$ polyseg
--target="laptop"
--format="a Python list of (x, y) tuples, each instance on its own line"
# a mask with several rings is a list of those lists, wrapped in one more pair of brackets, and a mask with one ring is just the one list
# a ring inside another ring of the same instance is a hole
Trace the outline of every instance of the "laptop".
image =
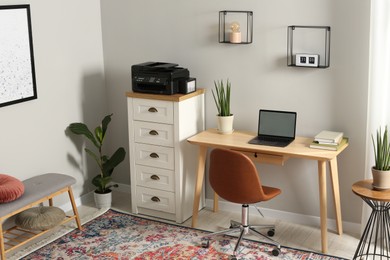
[(250, 144), (266, 145), (271, 146), (284, 147), (291, 143), (295, 139), (296, 125), (296, 112), (283, 111), (267, 110), (259, 109), (258, 132), (258, 136), (249, 141)]

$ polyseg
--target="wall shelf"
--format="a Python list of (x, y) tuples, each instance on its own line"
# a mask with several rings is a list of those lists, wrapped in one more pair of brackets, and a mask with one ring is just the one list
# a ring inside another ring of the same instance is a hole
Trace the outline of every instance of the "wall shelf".
[(229, 11), (225, 10), (219, 12), (219, 43), (240, 44), (248, 44), (252, 43), (253, 35), (253, 11)]
[[(330, 26), (299, 26), (294, 25), (288, 26), (287, 35), (287, 65), (289, 66), (311, 68), (328, 68), (330, 65), (330, 40), (331, 30)], [(307, 58), (310, 58), (310, 63)]]

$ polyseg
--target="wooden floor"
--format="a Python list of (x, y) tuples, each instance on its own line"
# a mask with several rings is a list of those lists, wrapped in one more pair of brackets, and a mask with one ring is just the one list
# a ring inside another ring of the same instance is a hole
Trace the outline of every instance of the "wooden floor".
[[(261, 224), (276, 224), (276, 233), (273, 239), (277, 241), (283, 246), (312, 251), (317, 252), (321, 252), (321, 245), (320, 238), (321, 236), (319, 227), (313, 227), (289, 223), (285, 221), (264, 218), (260, 216), (251, 215), (250, 219), (250, 223)], [(230, 220), (235, 220), (240, 222), (241, 218), (240, 213), (225, 212), (222, 211), (215, 213), (210, 209), (204, 209), (199, 212), (197, 228), (203, 230), (214, 231), (226, 229), (230, 226)], [(331, 255), (351, 259), (353, 256), (358, 243), (358, 238), (345, 233), (340, 236), (329, 231), (328, 234), (328, 254)], [(116, 191), (113, 191), (113, 197), (112, 208), (129, 214), (131, 210), (130, 203), (130, 194)], [(82, 220), (91, 219), (92, 216), (104, 211), (96, 209), (92, 200), (78, 207), (79, 214)], [(42, 241), (38, 242), (34, 241), (22, 248), (20, 252), (13, 252), (7, 255), (7, 259), (12, 260), (19, 259), (18, 255), (21, 256), (26, 254), (24, 247), (29, 252), (33, 251), (46, 243), (43, 237)], [(191, 218), (181, 225), (191, 227)], [(144, 216), (140, 216), (153, 219), (152, 217)], [(252, 239), (258, 239), (255, 237), (249, 237)], [(165, 222), (176, 224), (170, 221)], [(158, 219), (160, 222), (165, 220)]]
[[(276, 232), (273, 239), (277, 241), (283, 246), (312, 251), (321, 252), (321, 235), (319, 227), (313, 227), (295, 224), (273, 219), (262, 218), (259, 214), (258, 218), (251, 215), (250, 223), (259, 224), (276, 224)], [(222, 211), (215, 213), (210, 209), (204, 209), (199, 212), (197, 229), (198, 228), (203, 230), (214, 231), (226, 229), (230, 226), (230, 220), (242, 221), (240, 213), (224, 212)], [(328, 234), (328, 254), (330, 255), (342, 257), (348, 259), (352, 259), (360, 239), (345, 233), (340, 236), (333, 232), (329, 231)], [(126, 212), (130, 212), (130, 199), (129, 194), (118, 192), (114, 192), (112, 208), (115, 209)], [(191, 227), (191, 218), (181, 225)], [(256, 239), (255, 237), (251, 237), (252, 239)]]

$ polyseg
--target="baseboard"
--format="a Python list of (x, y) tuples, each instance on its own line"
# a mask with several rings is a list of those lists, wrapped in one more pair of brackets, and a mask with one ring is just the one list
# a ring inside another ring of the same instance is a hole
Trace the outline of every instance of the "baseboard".
[[(266, 208), (261, 207), (262, 213), (267, 217), (281, 220), (292, 223), (310, 226), (320, 227), (320, 218), (316, 216), (305, 215), (283, 211)], [(241, 207), (237, 207), (237, 204), (225, 201), (220, 200), (218, 203), (219, 210), (231, 212), (241, 213)], [(343, 221), (343, 231), (353, 235), (360, 234), (361, 228), (360, 224), (348, 222)], [(336, 225), (336, 221), (333, 219), (327, 219), (328, 226), (328, 230), (337, 230)], [(206, 199), (206, 208), (212, 209), (214, 201), (213, 199)], [(249, 214), (258, 214), (258, 212), (252, 210)]]
[[(311, 226), (320, 227), (320, 218), (316, 216), (305, 215), (283, 211), (266, 208), (261, 208), (264, 215), (271, 218), (278, 219), (292, 223)], [(360, 235), (361, 229), (361, 225), (359, 224), (348, 222), (343, 221), (343, 231), (353, 235)], [(219, 209), (223, 211), (241, 213), (241, 208), (236, 206), (237, 204), (225, 201), (219, 200)], [(93, 191), (85, 194), (78, 198), (75, 198), (76, 205), (79, 206), (88, 202), (93, 201)], [(118, 183), (119, 187), (114, 189), (117, 191), (126, 193), (130, 193), (130, 185)], [(336, 230), (336, 221), (333, 219), (327, 219), (328, 227), (329, 230)], [(213, 209), (213, 199), (206, 199), (206, 208)], [(64, 205), (60, 206), (64, 211), (68, 211), (72, 210), (70, 202)], [(252, 210), (250, 214), (259, 214)]]

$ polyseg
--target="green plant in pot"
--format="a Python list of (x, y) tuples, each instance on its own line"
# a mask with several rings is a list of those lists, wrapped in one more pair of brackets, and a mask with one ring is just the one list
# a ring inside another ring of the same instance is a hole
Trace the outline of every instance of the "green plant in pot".
[(388, 130), (386, 125), (384, 132), (380, 127), (376, 133), (376, 139), (372, 134), (372, 139), (374, 151), (375, 164), (372, 168), (373, 182), (373, 188), (379, 190), (383, 190), (390, 189), (390, 141), (388, 138)]
[[(119, 186), (116, 184), (111, 184), (112, 180), (112, 175), (115, 168), (117, 166), (124, 160), (126, 153), (125, 149), (122, 147), (118, 148), (110, 157), (107, 155), (103, 154), (103, 146), (108, 126), (111, 121), (112, 114), (105, 116), (100, 125), (98, 125), (94, 130), (93, 134), (85, 123), (71, 123), (68, 128), (73, 134), (85, 136), (84, 137), (92, 143), (95, 148), (95, 151), (90, 150), (92, 149), (85, 148), (86, 153), (93, 158), (96, 162), (98, 166), (100, 172), (92, 180), (92, 184), (96, 187), (95, 192), (95, 201), (102, 198), (107, 201), (102, 203), (104, 205), (96, 205), (99, 207), (109, 207), (111, 204), (111, 188)], [(99, 196), (100, 193), (103, 196)]]
[(235, 115), (231, 114), (230, 107), (231, 83), (227, 80), (225, 85), (222, 79), (221, 81), (214, 81), (215, 93), (212, 89), (212, 94), (217, 108), (218, 114), (217, 113), (218, 132), (222, 134), (229, 134), (233, 132), (233, 121)]

